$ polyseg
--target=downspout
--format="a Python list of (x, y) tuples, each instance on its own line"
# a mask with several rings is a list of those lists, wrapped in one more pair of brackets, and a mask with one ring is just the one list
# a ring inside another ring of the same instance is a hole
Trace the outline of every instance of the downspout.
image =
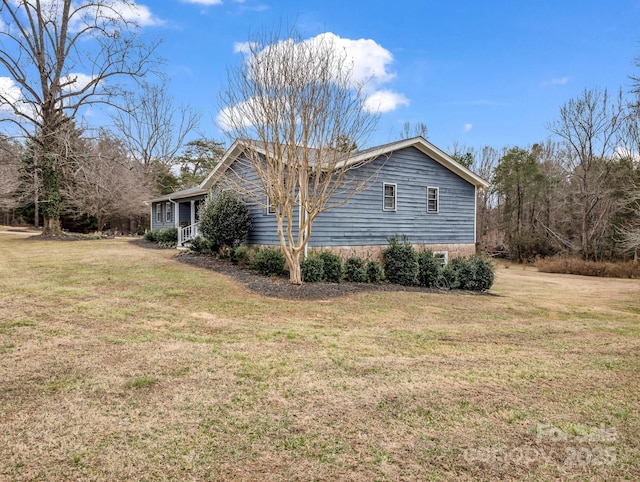
[(172, 203), (174, 207), (173, 206), (174, 218), (174, 226), (176, 227), (178, 236), (177, 244), (177, 248), (181, 247), (183, 243), (182, 242), (182, 234), (181, 230), (179, 226), (179, 208), (178, 203), (177, 203), (171, 199), (168, 199), (168, 202)]
[(473, 229), (474, 235), (474, 249), (477, 253), (477, 213), (478, 187), (476, 184), (474, 187), (474, 231)]
[(174, 223), (175, 227), (179, 229), (179, 203), (176, 202), (171, 199), (167, 200), (174, 205), (174, 214), (175, 212), (174, 219)]

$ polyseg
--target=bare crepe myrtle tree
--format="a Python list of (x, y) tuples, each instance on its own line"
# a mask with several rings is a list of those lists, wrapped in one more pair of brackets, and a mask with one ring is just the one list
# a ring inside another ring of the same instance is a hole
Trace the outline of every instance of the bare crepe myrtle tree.
[(246, 140), (243, 154), (227, 177), (237, 191), (276, 215), (278, 237), (290, 272), (290, 283), (302, 284), (300, 263), (311, 235), (313, 222), (320, 213), (344, 203), (364, 188), (369, 180), (351, 175), (350, 170), (373, 160), (374, 156), (360, 160), (357, 166), (348, 161), (354, 150), (365, 143), (376, 124), (377, 115), (365, 109), (363, 90), (364, 85), (353, 81), (351, 59), (326, 35), (309, 40), (303, 40), (295, 31), (285, 40), (280, 40), (278, 35), (263, 35), (248, 42), (243, 64), (228, 73), (228, 85), (221, 95), (222, 108), (218, 121), (230, 138)]
[(9, 85), (0, 91), (0, 106), (1, 120), (12, 124), (38, 147), (38, 166), (42, 188), (41, 204), (46, 235), (60, 233), (60, 213), (61, 209), (60, 174), (65, 158), (55, 150), (59, 133), (66, 123), (74, 119), (83, 107), (102, 103), (112, 105), (115, 97), (121, 95), (125, 86), (117, 83), (140, 79), (149, 74), (156, 63), (154, 56), (157, 44), (144, 42), (138, 34), (139, 21), (146, 11), (132, 0), (0, 0), (0, 76), (9, 77)]

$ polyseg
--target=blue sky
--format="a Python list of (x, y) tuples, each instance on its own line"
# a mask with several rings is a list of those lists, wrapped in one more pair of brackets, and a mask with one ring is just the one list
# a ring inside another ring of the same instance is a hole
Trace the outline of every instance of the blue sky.
[(330, 32), (349, 45), (357, 46), (364, 66), (377, 69), (374, 88), (386, 95), (385, 109), (372, 140), (378, 144), (398, 139), (404, 122), (425, 123), (429, 130), (429, 140), (445, 150), (456, 143), (468, 147), (530, 145), (550, 137), (545, 125), (557, 118), (561, 105), (587, 88), (630, 89), (629, 75), (640, 75), (633, 59), (640, 56), (640, 0), (528, 0), (435, 0), (386, 2), (345, 0), (137, 0), (144, 11), (144, 35), (163, 40), (159, 53), (166, 59), (165, 69), (170, 78), (170, 89), (177, 103), (189, 104), (203, 111), (202, 131), (209, 137), (223, 139), (214, 122), (219, 110), (218, 93), (225, 82), (227, 66), (236, 66), (243, 60), (236, 48), (253, 33), (294, 25), (305, 39)]

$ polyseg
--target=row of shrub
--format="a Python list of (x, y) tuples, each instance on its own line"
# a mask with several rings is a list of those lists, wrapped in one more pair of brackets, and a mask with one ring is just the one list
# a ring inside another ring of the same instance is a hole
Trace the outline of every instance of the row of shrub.
[(432, 251), (426, 250), (418, 252), (408, 241), (405, 236), (401, 241), (396, 237), (390, 237), (388, 246), (383, 253), (384, 265), (387, 280), (392, 283), (408, 286), (417, 285), (427, 287), (435, 287), (440, 279), (444, 279), (450, 288), (477, 291), (483, 291), (489, 289), (494, 281), (494, 270), (490, 261), (480, 256), (473, 256), (469, 258), (458, 257), (453, 259), (443, 267), (441, 259), (437, 258)]
[(344, 280), (351, 282), (368, 283), (381, 283), (384, 279), (384, 271), (382, 265), (378, 261), (372, 260), (366, 261), (355, 256), (347, 258), (344, 263), (341, 257), (331, 252), (325, 251), (313, 256), (308, 257), (301, 262), (302, 279), (307, 282), (318, 282), (322, 281), (338, 283)]
[[(447, 286), (453, 289), (484, 291), (492, 286), (494, 279), (493, 267), (490, 261), (479, 256), (453, 258), (445, 267), (440, 259), (430, 250), (418, 251), (404, 238), (401, 242), (393, 236), (383, 254), (383, 263), (352, 256), (343, 261), (341, 257), (329, 251), (325, 251), (312, 255), (301, 261), (301, 271), (303, 280), (309, 283), (322, 281), (337, 283), (344, 281), (366, 283), (380, 283), (384, 281), (395, 284), (426, 287)], [(271, 247), (252, 249), (243, 245), (216, 252), (219, 256), (227, 256), (232, 263), (247, 267), (264, 276), (279, 276), (286, 273), (286, 260), (280, 249)], [(211, 253), (210, 244), (202, 238), (197, 238), (190, 243), (193, 251)]]
[(157, 243), (160, 247), (167, 248), (172, 248), (177, 245), (178, 237), (178, 231), (176, 227), (162, 227), (154, 230), (148, 231), (144, 234), (144, 238), (148, 241)]

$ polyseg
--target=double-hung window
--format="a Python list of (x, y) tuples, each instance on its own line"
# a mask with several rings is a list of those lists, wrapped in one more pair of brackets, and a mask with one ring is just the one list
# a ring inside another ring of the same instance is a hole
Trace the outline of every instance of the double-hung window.
[(397, 185), (389, 183), (383, 183), (383, 211), (396, 211), (397, 192)]
[(439, 213), (439, 187), (427, 187), (427, 213)]
[(158, 203), (155, 205), (156, 217), (156, 222), (158, 223), (162, 223), (162, 204)]
[(276, 209), (271, 200), (268, 196), (267, 198), (267, 206), (266, 211), (265, 209), (267, 215), (275, 215), (276, 213)]
[(169, 202), (167, 203), (166, 204), (166, 214), (165, 221), (167, 222), (171, 222), (172, 220), (172, 206), (170, 202)]

